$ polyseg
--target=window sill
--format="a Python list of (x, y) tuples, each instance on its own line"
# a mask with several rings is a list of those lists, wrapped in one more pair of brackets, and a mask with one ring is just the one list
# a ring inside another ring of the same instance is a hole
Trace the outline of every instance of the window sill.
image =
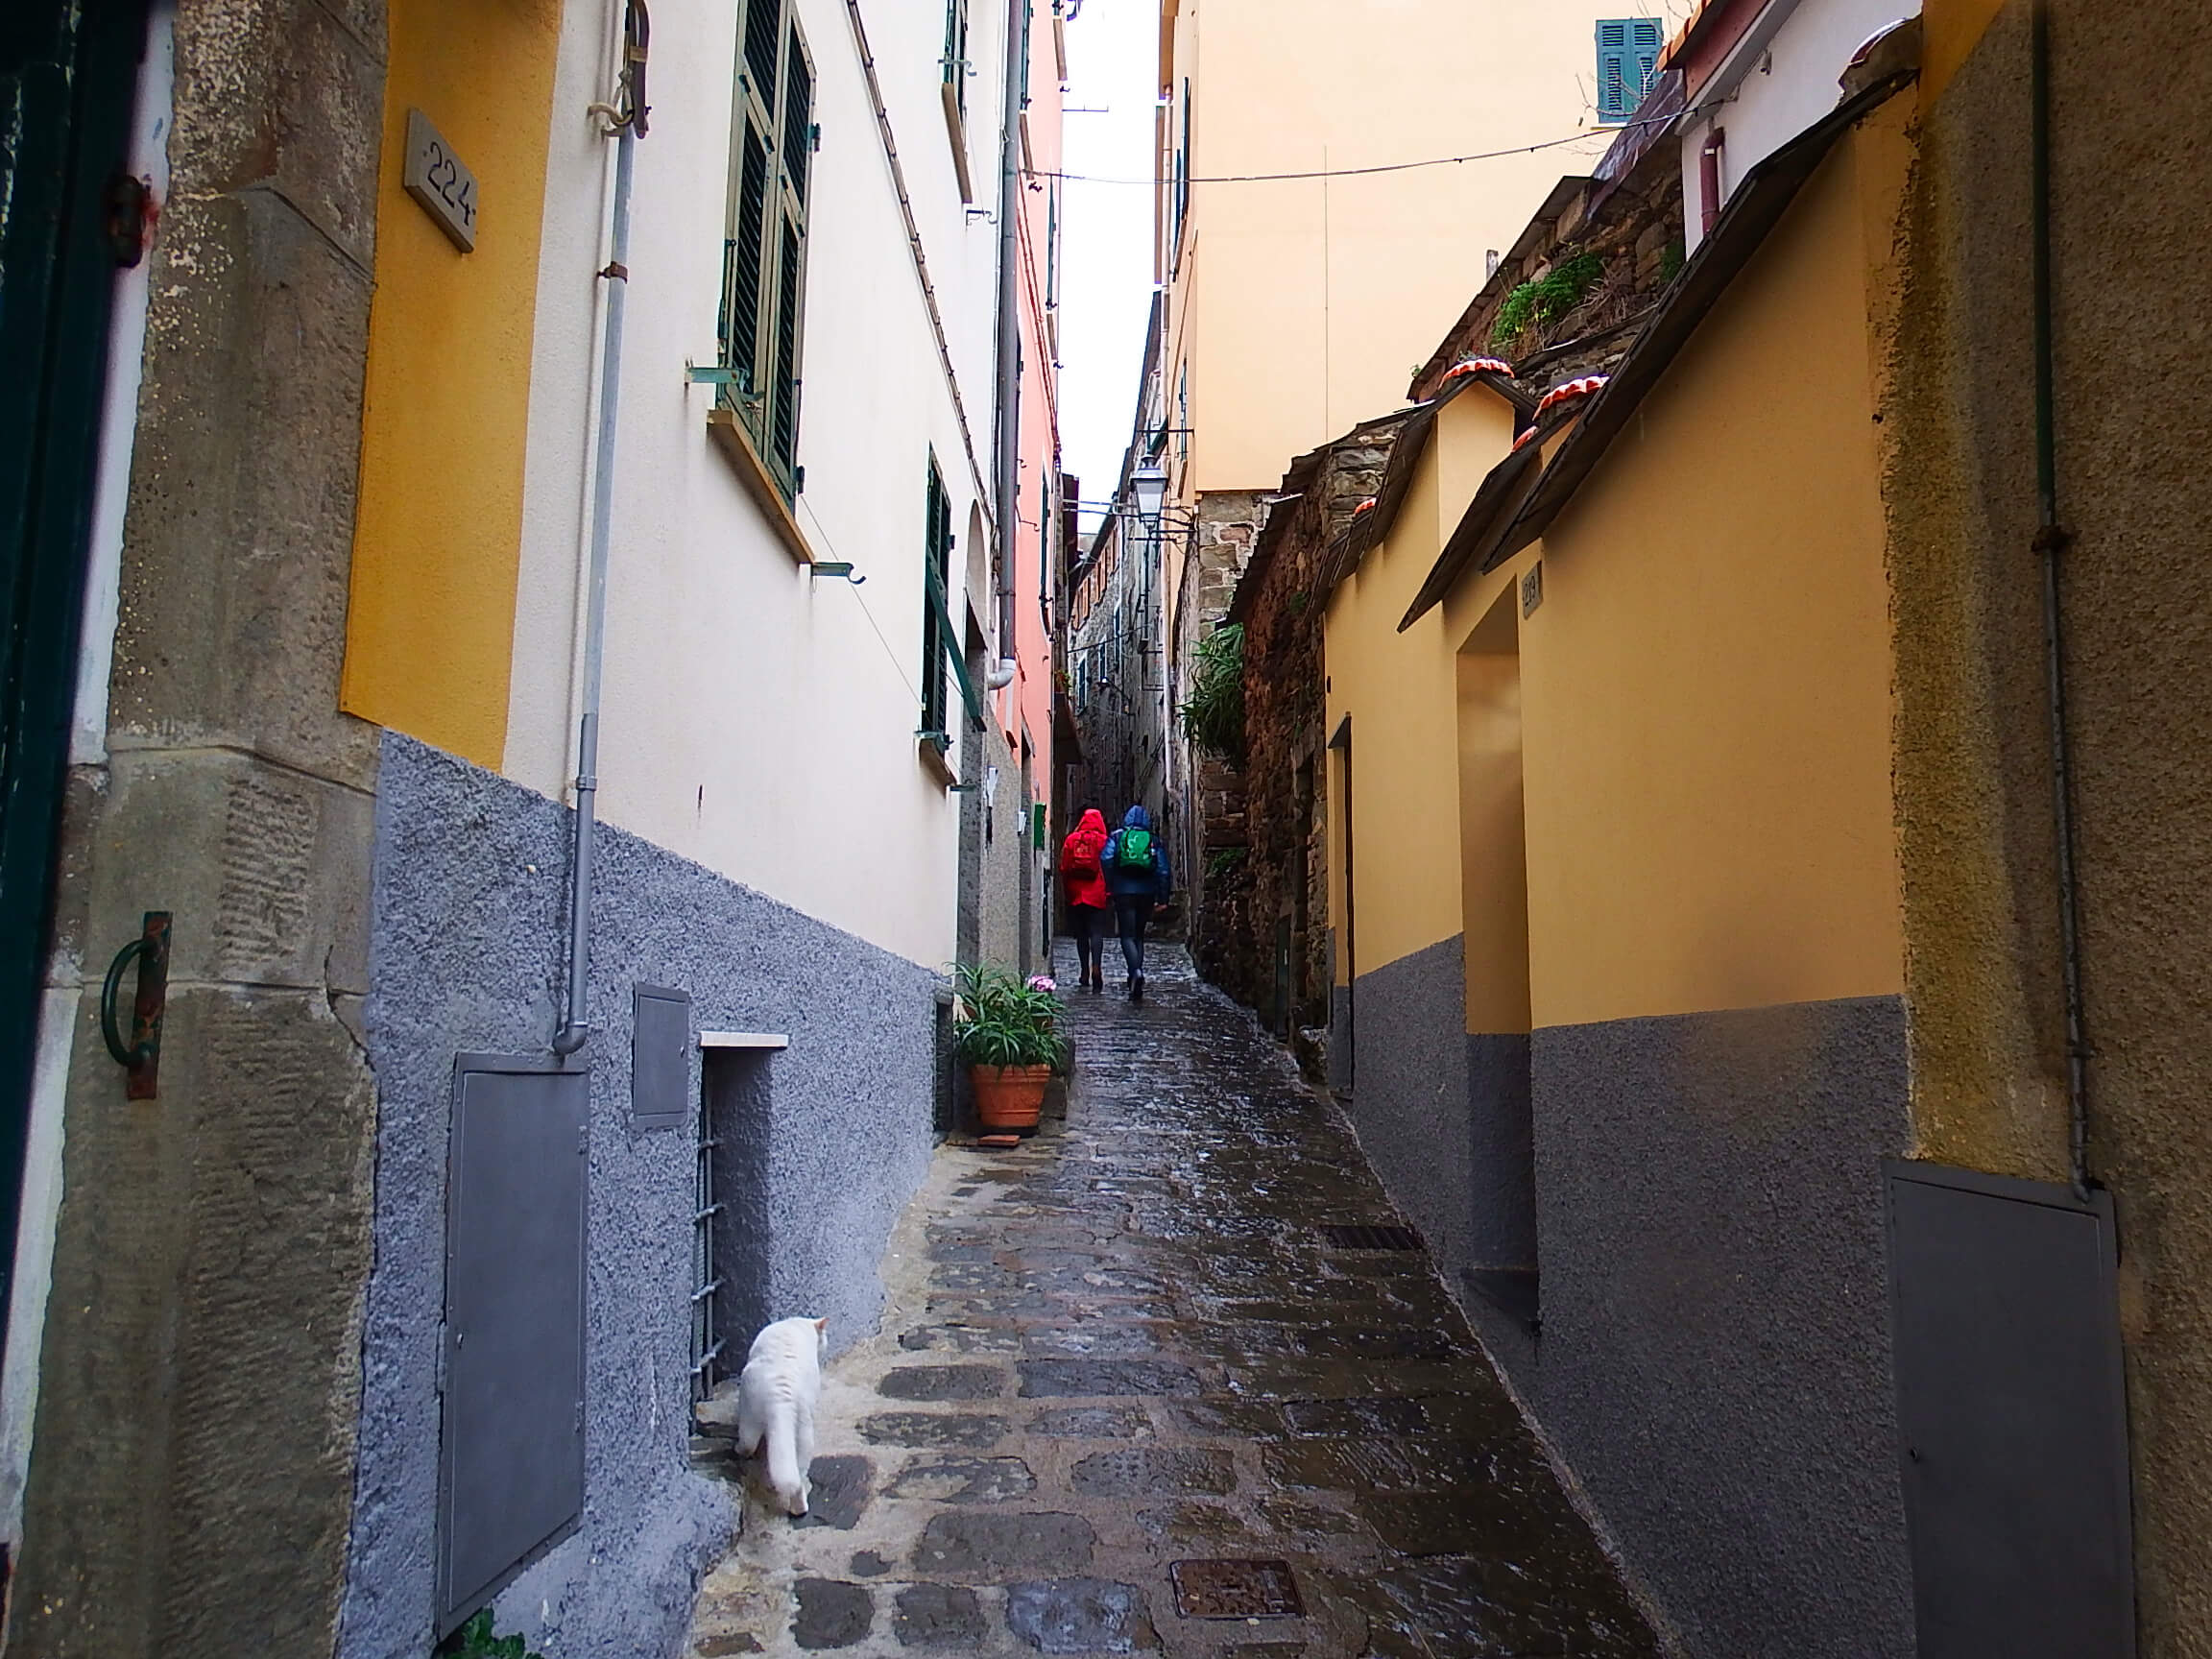
[(812, 565), (816, 558), (781, 491), (733, 410), (718, 403), (707, 413), (708, 431), (791, 555), (802, 565)]
[(928, 736), (918, 734), (916, 740), (917, 757), (923, 769), (937, 781), (941, 788), (950, 790), (957, 781), (945, 753)]
[(974, 198), (967, 150), (964, 117), (960, 108), (959, 89), (952, 82), (941, 82), (941, 99), (961, 198), (964, 204), (974, 204)]

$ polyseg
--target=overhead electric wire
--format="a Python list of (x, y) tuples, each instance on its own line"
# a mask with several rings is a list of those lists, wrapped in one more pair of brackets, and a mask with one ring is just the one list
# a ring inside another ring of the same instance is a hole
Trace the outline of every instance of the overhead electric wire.
[[(1402, 162), (1357, 167), (1260, 174), (1191, 177), (1189, 184), (1283, 181), (1369, 176), (1522, 156), (1599, 137), (1611, 137), (1629, 129), (1663, 124), (1675, 118), (1671, 115), (1627, 121), (1561, 137), (1505, 149)], [(1155, 179), (1122, 179), (1055, 171), (1025, 169), (1025, 177), (1131, 186), (1156, 186), (1166, 181)]]

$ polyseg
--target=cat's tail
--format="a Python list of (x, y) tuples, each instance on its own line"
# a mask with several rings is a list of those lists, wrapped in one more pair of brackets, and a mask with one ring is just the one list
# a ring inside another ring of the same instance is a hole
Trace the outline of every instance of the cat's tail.
[(793, 1517), (805, 1515), (808, 1507), (808, 1489), (797, 1456), (795, 1412), (788, 1404), (771, 1409), (765, 1439), (769, 1481), (782, 1503), (786, 1512)]

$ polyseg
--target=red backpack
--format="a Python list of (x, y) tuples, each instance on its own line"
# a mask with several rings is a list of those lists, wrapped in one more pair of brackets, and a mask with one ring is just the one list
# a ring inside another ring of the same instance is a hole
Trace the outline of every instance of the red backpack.
[(1087, 882), (1102, 876), (1101, 854), (1102, 843), (1096, 833), (1078, 830), (1068, 837), (1064, 844), (1061, 864), (1063, 876)]

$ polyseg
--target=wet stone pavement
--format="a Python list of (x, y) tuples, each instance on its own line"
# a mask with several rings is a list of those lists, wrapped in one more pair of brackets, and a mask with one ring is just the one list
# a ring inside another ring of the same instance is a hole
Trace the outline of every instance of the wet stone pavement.
[(1010, 1153), (947, 1144), (889, 1244), (883, 1332), (832, 1362), (824, 1380), (812, 1515), (797, 1525), (772, 1510), (756, 1463), (738, 1468), (725, 1440), (695, 1441), (703, 1464), (750, 1484), (742, 1534), (701, 1590), (687, 1654), (1126, 1654), (1260, 1659), (1453, 1659), (1549, 1655), (1655, 1659), (1659, 1648), (1421, 1252), (1337, 1246), (1326, 1225), (1402, 1226), (1339, 1113), (1305, 1085), (1246, 1014), (1194, 978), (1181, 951), (1161, 949), (1141, 1008), (1111, 992), (1071, 998), (1078, 1077), (1070, 1117)]

